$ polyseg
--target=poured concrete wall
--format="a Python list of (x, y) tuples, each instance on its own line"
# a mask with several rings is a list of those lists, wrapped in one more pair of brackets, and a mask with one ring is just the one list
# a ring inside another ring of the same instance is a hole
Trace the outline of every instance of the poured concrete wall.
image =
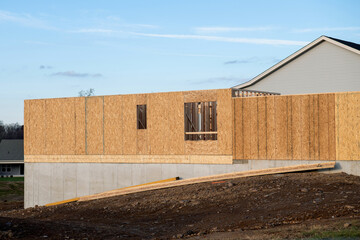
[[(149, 164), (89, 163), (25, 163), (25, 208), (32, 207), (36, 205), (43, 205), (54, 202), (120, 188), (179, 176), (184, 179), (226, 173), (286, 166), (304, 164), (319, 163), (319, 161), (281, 160), (243, 160), (238, 164), (226, 165), (204, 164)], [(336, 164), (337, 170), (360, 176), (360, 166), (359, 161), (341, 161)]]

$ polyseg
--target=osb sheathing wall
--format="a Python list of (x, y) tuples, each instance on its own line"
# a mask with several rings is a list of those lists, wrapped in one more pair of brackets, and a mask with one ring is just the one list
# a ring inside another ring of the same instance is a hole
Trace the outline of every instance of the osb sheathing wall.
[(360, 160), (360, 95), (357, 91), (356, 93), (340, 93), (297, 95), (239, 98), (234, 98), (234, 112), (235, 120), (234, 128), (235, 132), (234, 137), (234, 159), (243, 159), (306, 160)]
[[(233, 123), (233, 102), (230, 88), (222, 90), (214, 90), (143, 94), (90, 97), (32, 100), (26, 100), (24, 105), (25, 125), (25, 161), (68, 161), (95, 161), (94, 158), (77, 158), (78, 155), (96, 155), (99, 161), (105, 161), (116, 162), (116, 158), (122, 162), (165, 162), (169, 158), (169, 162), (184, 163), (232, 163)], [(201, 102), (203, 101), (217, 101), (218, 121), (218, 141), (184, 141), (184, 102)], [(147, 129), (137, 129), (136, 105), (147, 104)], [(218, 161), (214, 158), (209, 156), (217, 156)], [(152, 155), (152, 159), (145, 156)], [(105, 157), (110, 154), (113, 157)], [(176, 155), (179, 157), (168, 157)]]

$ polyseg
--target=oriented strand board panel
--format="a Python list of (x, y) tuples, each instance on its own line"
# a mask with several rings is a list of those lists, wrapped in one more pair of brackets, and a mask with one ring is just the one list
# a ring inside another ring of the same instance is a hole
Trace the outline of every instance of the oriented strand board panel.
[(250, 159), (259, 159), (259, 147), (258, 136), (259, 138), (258, 129), (259, 122), (258, 115), (258, 101), (257, 97), (251, 97), (249, 98), (250, 112)]
[(31, 137), (30, 147), (29, 152), (31, 154), (45, 154), (45, 145), (46, 141), (45, 134), (45, 100), (33, 100), (31, 101), (30, 102), (30, 117), (29, 121), (30, 129), (29, 134)]
[(243, 98), (235, 98), (234, 101), (234, 129), (234, 136), (235, 134), (234, 143), (234, 159), (244, 159), (244, 137), (243, 118), (244, 114), (243, 113)]
[[(136, 95), (123, 95), (125, 96), (121, 96), (122, 102), (122, 125), (123, 141), (122, 139), (123, 147), (123, 154), (136, 154), (137, 148), (137, 132), (136, 99)], [(149, 114), (149, 110), (147, 110), (148, 112)]]
[(126, 127), (122, 121), (123, 115), (122, 96), (105, 96), (104, 99), (104, 136), (105, 154), (112, 154), (114, 155), (119, 154), (123, 154), (123, 128)]
[(231, 93), (232, 95), (232, 89), (225, 89), (223, 90), (217, 90), (217, 118), (218, 140), (218, 148), (219, 154), (232, 155), (233, 141), (233, 103)]
[(336, 109), (335, 102), (335, 94), (328, 94), (328, 101), (329, 121), (329, 160), (336, 160), (336, 132), (335, 117), (336, 119), (335, 112), (335, 107)]
[(293, 159), (293, 152), (292, 135), (292, 96), (287, 96), (287, 133), (287, 159)]
[(225, 89), (223, 90), (207, 90), (195, 91), (191, 91), (183, 92), (184, 96), (184, 102), (199, 102), (216, 101), (217, 99), (217, 97), (218, 91), (232, 91), (229, 89)]
[(218, 141), (212, 140), (209, 140), (205, 141), (185, 141), (185, 154), (187, 155), (191, 155), (195, 154), (196, 155), (202, 155), (202, 154), (206, 155), (210, 154), (217, 155), (219, 151), (218, 148)]
[(75, 154), (76, 143), (75, 132), (76, 132), (75, 127), (76, 118), (75, 117), (74, 98), (64, 98), (66, 99), (61, 99), (62, 121), (62, 145), (61, 154), (71, 155)]
[(45, 101), (46, 109), (46, 113), (45, 111), (46, 116), (45, 129), (46, 137), (45, 146), (45, 154), (62, 154), (63, 145), (62, 136), (63, 131), (62, 112), (62, 99), (47, 99), (43, 101)]
[(75, 154), (85, 154), (85, 97), (77, 97), (79, 98), (74, 98), (74, 102), (75, 120)]
[(86, 100), (86, 150), (87, 154), (103, 154), (104, 152), (103, 122), (103, 97), (87, 97)]
[(300, 127), (301, 131), (301, 159), (305, 160), (309, 159), (310, 155), (310, 104), (310, 98), (308, 95), (305, 95), (301, 96), (301, 123)]
[(336, 160), (360, 160), (360, 96), (360, 92), (350, 92), (348, 93), (336, 93), (336, 113), (335, 111), (336, 119), (336, 156), (337, 154)]
[(249, 98), (243, 98), (243, 144), (243, 149), (244, 159), (251, 159), (251, 99)]
[(167, 110), (168, 118), (169, 131), (166, 135), (168, 138), (169, 143), (168, 154), (176, 154), (183, 155), (185, 151), (184, 138), (184, 98), (183, 93), (179, 92), (173, 92), (168, 94), (168, 101), (164, 104), (168, 104)]
[(328, 105), (329, 107), (328, 96), (325, 94), (320, 94), (319, 97), (319, 156), (320, 160), (328, 160), (329, 158), (329, 110)]
[(266, 104), (267, 120), (267, 159), (276, 159), (276, 150), (275, 152), (276, 146), (276, 123), (275, 118), (276, 114), (275, 107), (275, 98), (274, 96), (265, 97), (267, 98)]
[(259, 154), (258, 159), (266, 159), (267, 157), (267, 136), (266, 121), (267, 117), (266, 106), (266, 97), (258, 97), (257, 99), (258, 101), (258, 105), (257, 103), (258, 109), (258, 141), (259, 151), (258, 149)]
[(302, 96), (298, 95), (294, 95), (293, 97), (292, 95), (292, 151), (293, 149), (292, 155), (292, 159), (297, 160), (301, 160), (302, 158), (302, 154), (301, 156), (302, 150), (302, 127), (301, 129), (303, 119), (301, 113), (302, 115)]
[(276, 143), (275, 152), (276, 159), (286, 159), (288, 158), (287, 147), (287, 100), (286, 96), (279, 96), (275, 98), (275, 133), (276, 137), (275, 142)]

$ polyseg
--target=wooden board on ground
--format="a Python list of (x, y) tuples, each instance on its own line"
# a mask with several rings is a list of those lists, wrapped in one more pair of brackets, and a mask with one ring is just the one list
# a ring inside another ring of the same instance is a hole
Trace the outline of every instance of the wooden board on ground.
[(173, 182), (159, 183), (148, 185), (110, 191), (102, 193), (81, 197), (80, 197), (79, 201), (86, 201), (104, 198), (123, 195), (134, 193), (147, 191), (167, 188), (180, 186), (184, 185), (200, 183), (204, 182), (217, 181), (245, 177), (265, 175), (284, 173), (303, 171), (313, 170), (335, 168), (335, 162), (326, 162), (324, 163), (308, 164), (283, 167), (273, 168), (258, 170), (252, 170), (248, 171), (231, 173), (215, 175), (189, 179), (181, 180)]

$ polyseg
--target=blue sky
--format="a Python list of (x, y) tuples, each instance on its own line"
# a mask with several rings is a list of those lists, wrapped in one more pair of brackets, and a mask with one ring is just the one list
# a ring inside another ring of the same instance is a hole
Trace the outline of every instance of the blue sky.
[(356, 0), (269, 1), (194, 0), (170, 1), (137, 0), (119, 1), (29, 1), (1, 0), (0, 6), (0, 120), (6, 123), (23, 123), (23, 99), (66, 97), (77, 96), (79, 91), (94, 88), (97, 95), (226, 88), (231, 87), (252, 78), (323, 34), (329, 36), (360, 43), (360, 1)]

